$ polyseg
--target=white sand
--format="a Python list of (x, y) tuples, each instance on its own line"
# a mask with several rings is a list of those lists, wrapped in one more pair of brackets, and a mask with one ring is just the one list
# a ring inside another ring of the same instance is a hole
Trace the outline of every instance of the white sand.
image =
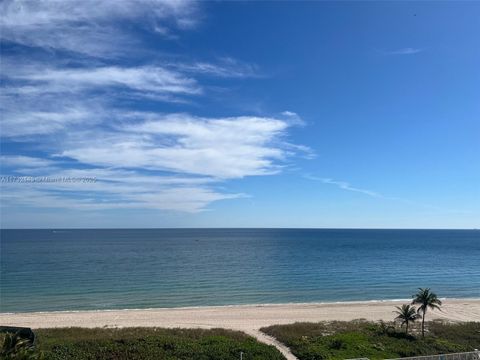
[[(279, 347), (288, 359), (295, 359), (288, 354), (288, 349), (281, 349), (281, 344), (275, 344), (273, 339), (267, 337), (258, 330), (262, 327), (277, 324), (285, 324), (297, 322), (311, 322), (335, 320), (343, 320), (347, 321), (361, 318), (369, 320), (393, 320), (395, 307), (408, 301), (384, 301), (382, 302), (356, 302), (301, 304), (255, 305), (178, 308), (170, 308), (127, 310), (90, 311), (66, 312), (8, 313), (0, 313), (0, 325), (23, 326), (34, 328), (65, 327), (75, 326), (80, 327), (154, 327), (213, 328), (217, 327), (243, 331), (258, 338), (259, 340)], [(428, 320), (441, 319), (456, 321), (480, 321), (480, 299), (451, 299), (445, 300), (441, 311), (433, 311), (428, 314)]]
[[(0, 325), (26, 326), (34, 328), (65, 327), (75, 326), (84, 327), (130, 327), (134, 326), (147, 327), (199, 327), (208, 328), (217, 327), (242, 330), (249, 329), (257, 329), (261, 327), (276, 324), (284, 324), (305, 321), (313, 322), (327, 320), (350, 320), (363, 318), (369, 320), (392, 320), (394, 316), (393, 312), (397, 306), (408, 302), (404, 301), (384, 301), (380, 302), (354, 302), (330, 303), (248, 305), (151, 309), (61, 312), (9, 313), (0, 313)], [(445, 300), (441, 311), (433, 311), (428, 314), (428, 319), (445, 319), (455, 321), (480, 321), (480, 299), (451, 300)]]

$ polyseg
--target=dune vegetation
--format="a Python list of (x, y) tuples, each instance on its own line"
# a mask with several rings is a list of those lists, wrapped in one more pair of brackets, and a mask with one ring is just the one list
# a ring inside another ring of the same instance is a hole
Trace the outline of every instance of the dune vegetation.
[(274, 337), (289, 347), (293, 353), (301, 360), (341, 359), (356, 358), (383, 359), (447, 353), (473, 351), (480, 343), (480, 323), (446, 323), (435, 321), (425, 323), (425, 338), (422, 337), (422, 323), (410, 324), (410, 331), (407, 335), (404, 330), (393, 322), (389, 323), (381, 322), (376, 323), (359, 320), (357, 321), (345, 322), (298, 323), (286, 325), (278, 325), (262, 328), (262, 331)]
[(63, 360), (67, 359), (84, 360), (154, 360), (185, 360), (190, 359), (207, 360), (238, 360), (243, 351), (243, 359), (268, 360), (280, 360), (285, 358), (275, 347), (263, 344), (240, 332), (218, 329), (207, 330), (201, 329), (128, 328), (97, 328), (93, 329), (81, 328), (57, 328), (55, 329), (36, 329), (37, 341), (36, 349), (26, 357), (6, 356), (5, 359), (28, 359)]

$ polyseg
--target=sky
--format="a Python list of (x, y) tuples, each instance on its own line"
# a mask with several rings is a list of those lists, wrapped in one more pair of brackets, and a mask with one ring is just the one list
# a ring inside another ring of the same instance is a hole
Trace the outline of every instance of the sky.
[(94, 1), (1, 1), (1, 50), (1, 228), (250, 227), (367, 228), (480, 228), (480, 2), (195, 2), (178, 0)]

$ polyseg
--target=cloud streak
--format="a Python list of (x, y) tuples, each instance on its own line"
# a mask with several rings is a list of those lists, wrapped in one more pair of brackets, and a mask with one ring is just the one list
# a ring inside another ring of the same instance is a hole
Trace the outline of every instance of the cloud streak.
[(229, 57), (222, 57), (216, 62), (196, 62), (188, 64), (189, 63), (170, 63), (169, 65), (179, 70), (189, 73), (208, 75), (227, 78), (238, 78), (261, 77), (258, 66), (240, 61)]
[(25, 69), (14, 72), (6, 76), (17, 80), (21, 80), (30, 84), (40, 86), (44, 91), (55, 92), (75, 91), (101, 88), (105, 90), (112, 87), (119, 87), (141, 92), (165, 94), (198, 94), (201, 92), (195, 80), (187, 77), (177, 72), (160, 67), (150, 66), (134, 67), (103, 66), (105, 67), (74, 68), (66, 69), (39, 68)]
[(420, 48), (416, 48), (408, 47), (406, 48), (402, 48), (385, 52), (385, 54), (390, 55), (412, 55), (417, 54), (423, 51), (424, 50)]
[[(143, 209), (177, 211), (193, 213), (203, 211), (212, 202), (243, 197), (243, 194), (222, 193), (213, 189), (210, 185), (213, 179), (192, 179), (181, 177), (146, 175), (133, 171), (94, 168), (83, 171), (79, 169), (75, 170), (48, 169), (47, 171), (36, 171), (36, 176), (40, 173), (51, 178), (74, 177), (93, 177), (98, 181), (85, 183), (80, 182), (14, 183), (2, 184), (2, 206), (9, 207), (30, 206), (28, 207), (88, 210), (128, 209)], [(31, 171), (29, 176), (33, 176)]]
[(344, 181), (340, 181), (334, 180), (330, 178), (324, 178), (307, 174), (302, 177), (314, 181), (319, 181), (325, 184), (334, 185), (340, 189), (347, 191), (359, 193), (375, 198), (386, 200), (394, 201), (413, 206), (425, 208), (431, 210), (447, 213), (462, 214), (467, 214), (468, 212), (463, 210), (453, 209), (448, 209), (432, 205), (397, 197), (387, 196), (380, 193), (374, 191), (361, 188), (354, 187), (349, 183)]
[(121, 26), (143, 19), (143, 25), (152, 30), (157, 29), (164, 29), (156, 32), (160, 35), (167, 35), (173, 28), (177, 31), (192, 29), (198, 22), (199, 17), (197, 4), (192, 1), (174, 0), (125, 0), (121, 1), (107, 0), (99, 2), (94, 0), (72, 1), (40, 0), (36, 1), (22, 0), (5, 0), (0, 5), (0, 11), (2, 15), (0, 22), (2, 29), (1, 36), (2, 40), (49, 50), (59, 50), (73, 52), (95, 57), (109, 57), (120, 54), (126, 55), (128, 46), (139, 46), (139, 40), (127, 30), (129, 26)]
[(86, 126), (100, 119), (100, 115), (90, 110), (83, 107), (77, 108), (66, 108), (59, 111), (37, 111), (33, 110), (22, 111), (18, 109), (9, 109), (5, 111), (0, 123), (4, 137), (25, 137), (37, 135), (43, 135), (55, 133), (76, 125), (81, 125)]
[(344, 181), (340, 181), (334, 180), (330, 178), (324, 178), (318, 177), (311, 175), (304, 175), (304, 178), (311, 180), (318, 181), (323, 182), (321, 183), (327, 184), (334, 185), (343, 190), (359, 193), (370, 196), (370, 197), (379, 198), (385, 198), (384, 196), (374, 191), (369, 190), (355, 187), (353, 186), (349, 183)]

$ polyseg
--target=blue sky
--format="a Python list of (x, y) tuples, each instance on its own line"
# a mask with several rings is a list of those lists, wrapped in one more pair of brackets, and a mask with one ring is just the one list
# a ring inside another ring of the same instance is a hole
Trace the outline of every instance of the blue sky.
[[(1, 111), (2, 176), (74, 180), (50, 182), (16, 182), (3, 177), (1, 197), (1, 225), (8, 228), (111, 227), (349, 227), (372, 228), (480, 228), (480, 2), (203, 2), (142, 0), (93, 2), (7, 1), (1, 3), (2, 78)], [(82, 178), (96, 178), (95, 182), (83, 182)]]

